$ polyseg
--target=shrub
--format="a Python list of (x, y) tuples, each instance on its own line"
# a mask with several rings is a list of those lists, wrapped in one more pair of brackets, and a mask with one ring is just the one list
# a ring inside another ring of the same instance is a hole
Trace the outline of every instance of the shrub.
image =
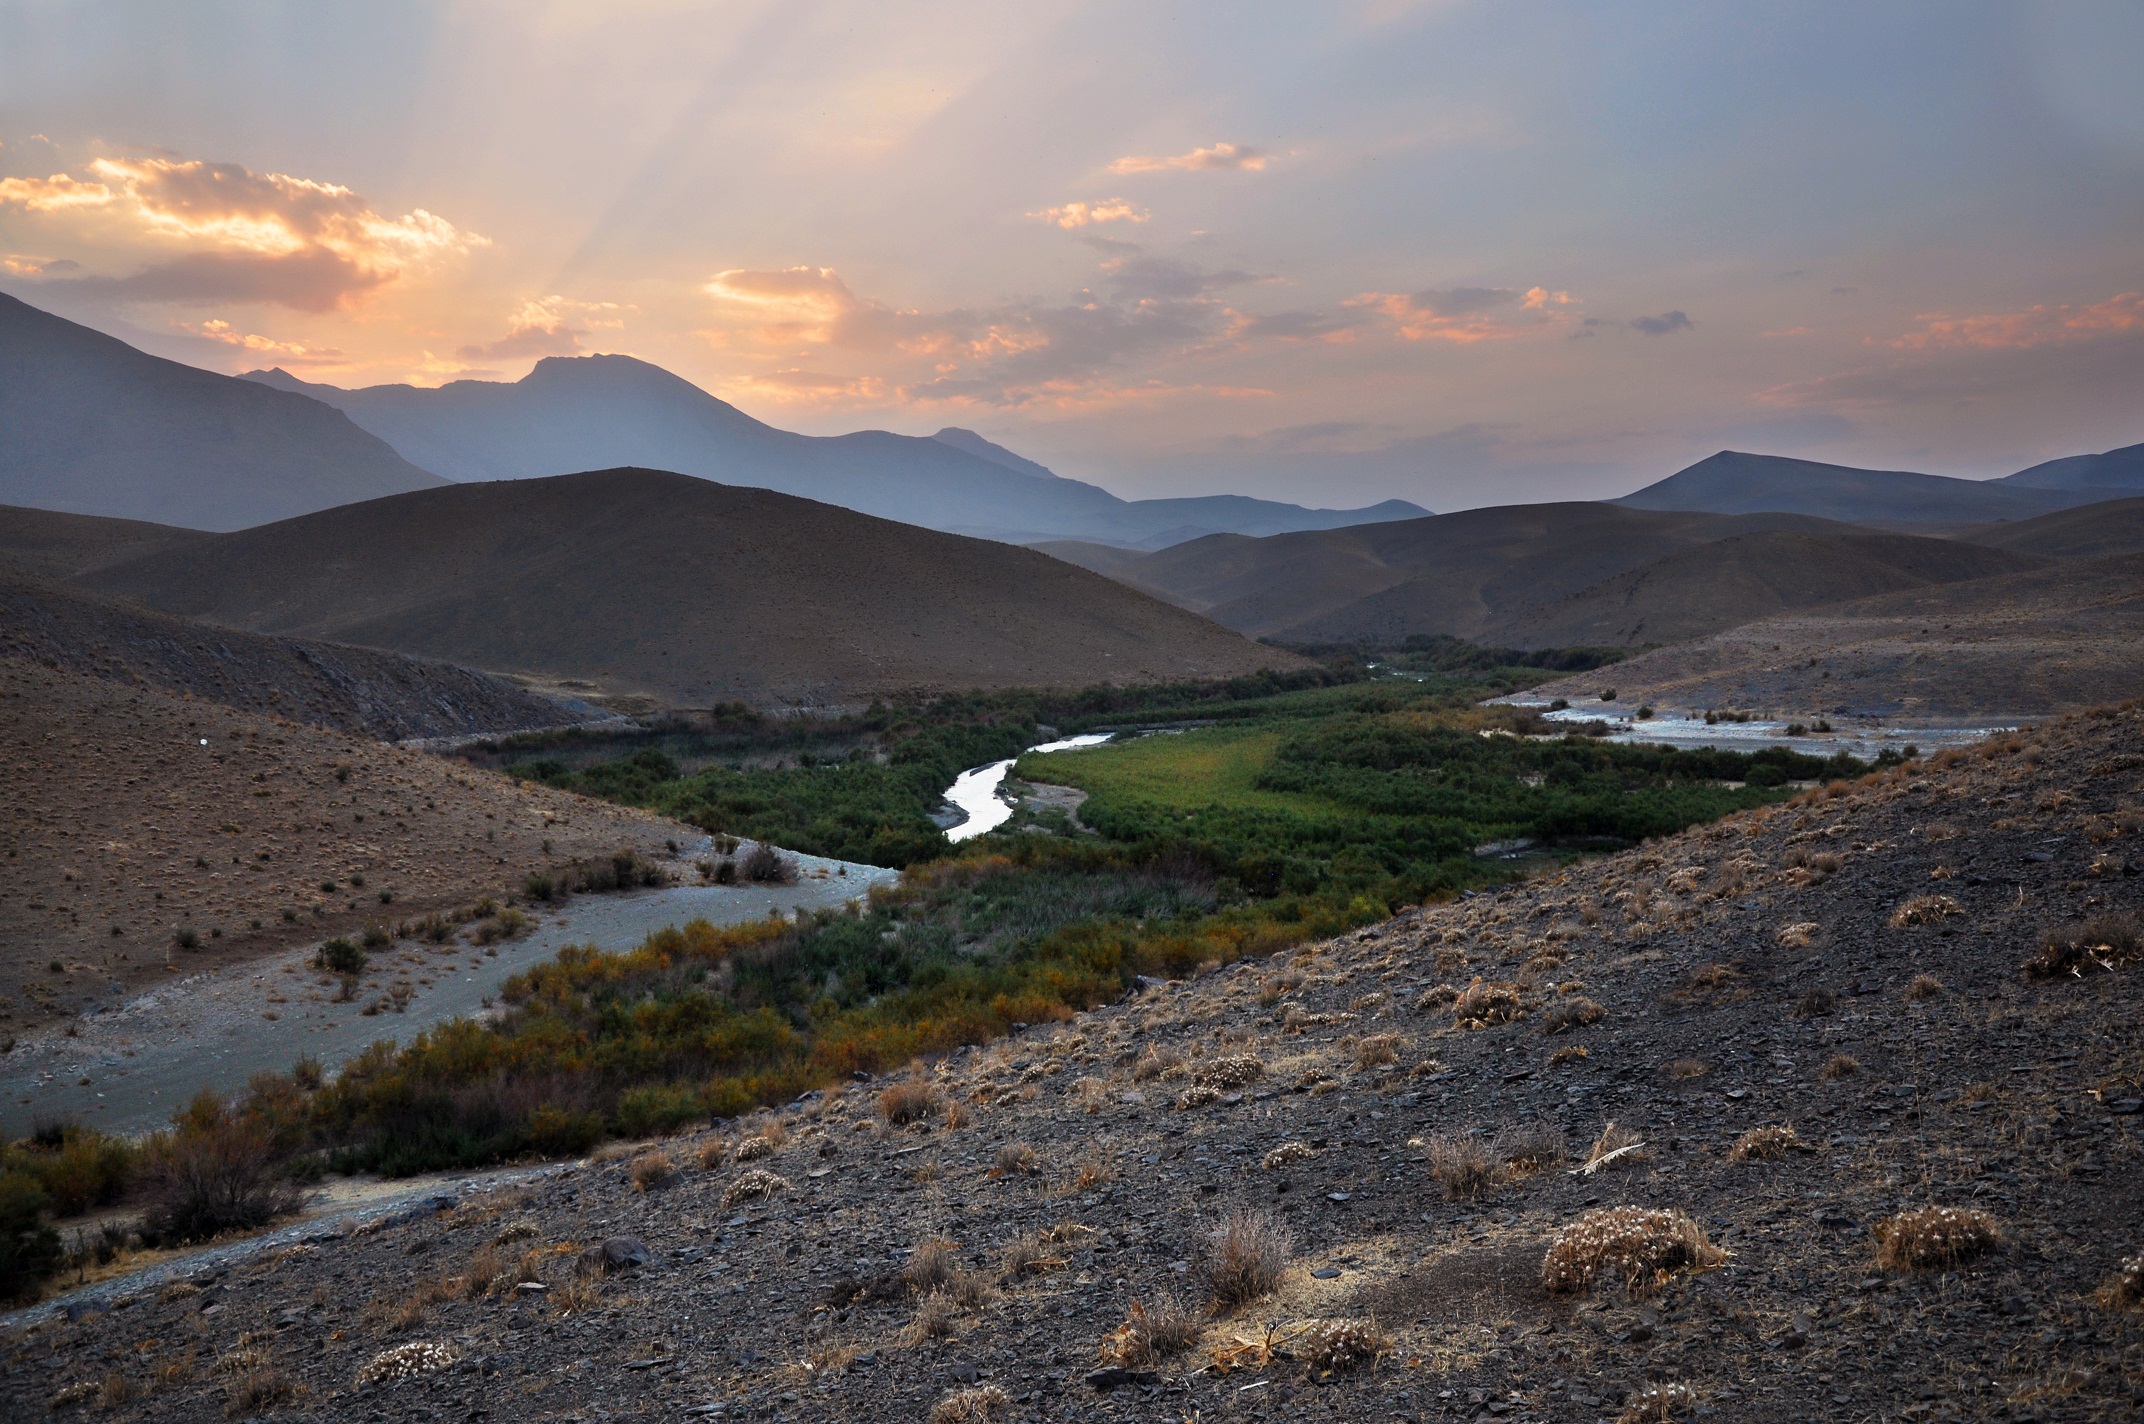
[(1381, 1034), (1363, 1037), (1357, 1044), (1356, 1059), (1358, 1067), (1365, 1069), (1397, 1063), (1404, 1041), (1397, 1034)]
[(1919, 1002), (1941, 997), (1945, 991), (1945, 985), (1936, 975), (1923, 973), (1916, 976), (1908, 985), (1903, 996), (1908, 1002)]
[(1543, 1016), (1544, 1032), (1551, 1034), (1596, 1023), (1605, 1017), (1606, 1011), (1596, 1002), (1582, 995), (1560, 998), (1552, 1003)]
[(1315, 1370), (1323, 1374), (1337, 1373), (1372, 1363), (1387, 1351), (1390, 1340), (1373, 1319), (1351, 1318), (1319, 1322), (1304, 1333), (1295, 1346), (1297, 1353)]
[(447, 1369), (458, 1361), (459, 1356), (451, 1346), (436, 1342), (412, 1342), (377, 1353), (356, 1373), (355, 1384), (359, 1389), (389, 1385)]
[(347, 938), (335, 937), (324, 942), (317, 954), (316, 961), (322, 968), (334, 973), (347, 976), (361, 974), (367, 965), (369, 957), (364, 949)]
[(529, 873), (523, 880), (523, 894), (526, 899), (541, 903), (547, 903), (553, 900), (557, 893), (557, 886), (551, 875), (540, 873)]
[(675, 1169), (670, 1157), (662, 1150), (654, 1150), (640, 1155), (633, 1159), (629, 1169), (629, 1177), (636, 1190), (645, 1192), (661, 1185), (671, 1179)]
[(2076, 926), (2046, 932), (2040, 950), (2023, 965), (2028, 978), (2041, 979), (2102, 973), (2137, 957), (2144, 948), (2144, 934), (2135, 918), (2124, 915), (2101, 915)]
[(2102, 1307), (2110, 1310), (2133, 1311), (2144, 1307), (2144, 1253), (2121, 1262), (2116, 1272), (2097, 1292), (2095, 1298)]
[(1238, 1208), (1206, 1234), (1205, 1277), (1217, 1307), (1224, 1310), (1235, 1309), (1267, 1296), (1277, 1287), (1294, 1252), (1294, 1237), (1280, 1221), (1263, 1211)]
[(1964, 911), (1956, 900), (1947, 895), (1925, 895), (1912, 898), (1898, 906), (1891, 915), (1889, 922), (1894, 929), (1936, 923), (1944, 919), (1963, 915)]
[(1269, 1151), (1260, 1162), (1263, 1170), (1275, 1170), (1294, 1162), (1313, 1156), (1315, 1152), (1306, 1143), (1299, 1141), (1287, 1141)]
[(1944, 1207), (1929, 1207), (1903, 1212), (1879, 1221), (1874, 1228), (1880, 1266), (1893, 1271), (1944, 1268), (1981, 1256), (1998, 1248), (2002, 1241), (2001, 1230), (1993, 1218), (1979, 1210)]
[(1837, 1011), (1837, 995), (1829, 988), (1817, 987), (1809, 990), (1798, 1001), (1793, 1012), (1795, 1017), (1803, 1019), (1827, 1016)]
[(1662, 1424), (1692, 1413), (1700, 1402), (1697, 1392), (1691, 1385), (1681, 1382), (1656, 1382), (1647, 1384), (1633, 1393), (1626, 1407), (1618, 1417), (1618, 1424)]
[(1424, 1142), (1432, 1178), (1442, 1182), (1448, 1197), (1469, 1199), (1494, 1186), (1500, 1179), (1499, 1164), (1480, 1133), (1470, 1129), (1465, 1131), (1436, 1133)]
[(261, 1226), (296, 1209), (302, 1194), (277, 1172), (275, 1147), (255, 1124), (239, 1117), (211, 1092), (205, 1091), (178, 1117), (175, 1132), (152, 1143), (146, 1154), (144, 1238), (157, 1242), (206, 1240), (227, 1231)]
[(1024, 1142), (1014, 1142), (1001, 1145), (996, 1154), (993, 1175), (1007, 1176), (1018, 1175), (1033, 1175), (1041, 1170), (1040, 1158), (1035, 1148)]
[(943, 1289), (958, 1271), (957, 1245), (951, 1241), (940, 1238), (925, 1241), (913, 1250), (901, 1273), (904, 1283), (911, 1292), (919, 1296), (926, 1296)]
[(198, 949), (201, 942), (199, 934), (195, 929), (185, 925), (174, 932), (174, 943), (179, 949), (189, 951)]
[(1162, 1078), (1181, 1067), (1184, 1061), (1182, 1054), (1171, 1046), (1154, 1044), (1149, 1046), (1133, 1069), (1134, 1081), (1150, 1081)]
[(1262, 1077), (1265, 1071), (1263, 1063), (1253, 1055), (1232, 1055), (1211, 1060), (1193, 1071), (1194, 1085), (1220, 1090), (1227, 1090), (1246, 1086)]
[(12, 1170), (0, 1175), (0, 1299), (14, 1300), (33, 1295), (42, 1282), (58, 1270), (65, 1259), (60, 1238), (44, 1220), (50, 1198), (29, 1174)]
[(724, 1193), (722, 1204), (725, 1209), (734, 1207), (744, 1202), (762, 1199), (789, 1189), (790, 1185), (786, 1180), (764, 1169), (752, 1169), (737, 1177)]
[(1829, 1059), (1819, 1073), (1819, 1078), (1828, 1081), (1838, 1080), (1852, 1076), (1860, 1072), (1862, 1067), (1859, 1060), (1850, 1055), (1841, 1053)]
[(757, 1160), (773, 1155), (776, 1150), (776, 1145), (772, 1138), (765, 1134), (752, 1134), (741, 1139), (734, 1150), (734, 1160), (740, 1163)]
[(1679, 1270), (1709, 1270), (1728, 1260), (1728, 1254), (1710, 1242), (1701, 1225), (1680, 1211), (1624, 1206), (1591, 1210), (1556, 1234), (1543, 1258), (1542, 1282), (1553, 1293), (1585, 1293), (1604, 1277), (1615, 1278), (1631, 1294), (1651, 1293)]
[(1735, 1162), (1779, 1159), (1791, 1151), (1808, 1150), (1791, 1124), (1777, 1124), (1758, 1127), (1743, 1133), (1730, 1150), (1729, 1159)]
[(1156, 1295), (1151, 1306), (1135, 1298), (1128, 1308), (1125, 1320), (1102, 1338), (1100, 1351), (1103, 1362), (1130, 1368), (1149, 1367), (1186, 1352), (1198, 1341), (1202, 1323), (1200, 1313), (1194, 1305), (1164, 1293)]
[(778, 853), (772, 846), (762, 842), (755, 845), (743, 858), (739, 866), (739, 872), (746, 881), (753, 883), (793, 883), (797, 877), (796, 863)]
[(937, 1086), (926, 1079), (911, 1077), (891, 1083), (877, 1095), (877, 1109), (887, 1121), (896, 1125), (906, 1125), (923, 1120), (938, 1113), (943, 1105), (943, 1098)]
[(1512, 1021), (1523, 1015), (1521, 997), (1513, 985), (1486, 982), (1478, 977), (1452, 1001), (1453, 1022), (1461, 1028), (1480, 1029)]

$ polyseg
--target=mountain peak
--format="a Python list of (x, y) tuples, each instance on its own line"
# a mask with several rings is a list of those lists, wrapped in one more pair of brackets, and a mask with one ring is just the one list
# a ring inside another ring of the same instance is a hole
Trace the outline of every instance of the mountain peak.
[(1054, 480), (1060, 478), (1048, 468), (993, 442), (971, 430), (948, 426), (932, 435), (933, 440), (990, 462), (1003, 468), (1036, 478)]

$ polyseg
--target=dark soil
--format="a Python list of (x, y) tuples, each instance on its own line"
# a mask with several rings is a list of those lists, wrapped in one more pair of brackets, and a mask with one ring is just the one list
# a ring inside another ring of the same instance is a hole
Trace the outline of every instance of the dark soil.
[[(1601, 1419), (1617, 1417), (1649, 1383), (1687, 1383), (1713, 1419), (2136, 1419), (2144, 1408), (2144, 1322), (2094, 1304), (2093, 1291), (2144, 1244), (2142, 963), (2041, 980), (2021, 972), (2047, 932), (2144, 905), (2135, 862), (2144, 719), (2134, 708), (2001, 739), (1956, 761), (1747, 815), (1309, 949), (1143, 990), (1120, 1004), (934, 1065), (928, 1075), (966, 1119), (887, 1126), (866, 1083), (780, 1114), (787, 1138), (753, 1161), (700, 1165), (702, 1146), (759, 1129), (742, 1123), (661, 1144), (673, 1176), (615, 1155), (535, 1185), (223, 1270), (99, 1314), (19, 1333), (0, 1358), (0, 1413), (188, 1421), (254, 1413), (328, 1420), (609, 1419), (923, 1420), (952, 1391), (995, 1386), (1004, 1398), (975, 1419)], [(1098, 1344), (1135, 1299), (1199, 1298), (1204, 1231), (1236, 1206), (1271, 1212), (1295, 1234), (1296, 1254), (1277, 1293), (1207, 1327), (1189, 1354), (1099, 1375)], [(1549, 1238), (1590, 1208), (1627, 1204), (1688, 1211), (1732, 1259), (1645, 1295), (1549, 1296), (1538, 1273)], [(1611, 1119), (1647, 1146), (1590, 1176), (1551, 1164), (1456, 1200), (1431, 1175), (1424, 1144), (1443, 1131), (1555, 1128), (1578, 1159)], [(1873, 1231), (1890, 1214), (1928, 1205), (1978, 1208), (2001, 1228), (2001, 1249), (1945, 1271), (1881, 1271)], [(1290, 1345), (1311, 1321), (1373, 1315), (1390, 1342), (1379, 1361), (1319, 1378)], [(919, 1302), (897, 1275), (915, 1246), (951, 1239), (965, 1276), (937, 1303)], [(1447, 994), (1477, 979), (1514, 987), (1523, 1016), (1491, 1028), (1457, 1028)], [(358, 1387), (358, 1372), (381, 1351), (421, 1341), (443, 1345), (454, 1364), (400, 1383)], [(1806, 1147), (1769, 1160), (1730, 1159), (1744, 1132), (1786, 1122)], [(472, 1288), (471, 1273), (530, 1251), (534, 1290)], [(1584, 994), (1607, 1011), (1592, 1025), (1545, 1034), (1546, 1006)], [(1028, 1270), (1000, 1271), (1008, 1241), (1068, 1222)], [(1199, 1080), (1235, 1082), (1245, 1054), (1264, 1074), (1196, 1108), (1177, 1105)], [(762, 1169), (788, 1189), (725, 1207), (725, 1192)], [(614, 1272), (579, 1266), (583, 1248), (622, 1236), (645, 1246), (613, 1245)], [(1183, 1055), (1163, 1077), (1135, 1067), (1155, 1047)], [(1268, 1171), (1259, 1163), (1285, 1141), (1310, 1154)]]

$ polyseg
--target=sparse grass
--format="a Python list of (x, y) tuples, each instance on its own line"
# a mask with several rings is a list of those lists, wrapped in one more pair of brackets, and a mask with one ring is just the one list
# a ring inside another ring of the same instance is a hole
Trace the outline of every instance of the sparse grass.
[(1946, 895), (1925, 895), (1912, 898), (1897, 906), (1888, 920), (1891, 928), (1903, 928), (1932, 924), (1965, 914), (1963, 909), (1955, 899)]
[(960, 1307), (945, 1294), (934, 1293), (922, 1298), (911, 1318), (909, 1329), (911, 1338), (917, 1342), (950, 1339), (955, 1336)]
[(1922, 1002), (1942, 997), (1947, 990), (1941, 978), (1929, 973), (1921, 973), (1910, 982), (1903, 994), (1904, 999), (1909, 1002)]
[(664, 1184), (674, 1175), (675, 1167), (667, 1152), (658, 1149), (640, 1154), (632, 1160), (629, 1170), (630, 1181), (636, 1190), (646, 1192)]
[(1455, 1025), (1468, 1029), (1481, 1029), (1507, 1023), (1523, 1016), (1523, 1003), (1517, 987), (1509, 984), (1488, 982), (1477, 976), (1452, 1002), (1452, 1014)]
[(1154, 1044), (1149, 1046), (1134, 1067), (1133, 1076), (1136, 1081), (1146, 1082), (1161, 1079), (1180, 1069), (1184, 1063), (1183, 1055), (1173, 1047), (1163, 1044)]
[(904, 1282), (913, 1294), (925, 1296), (938, 1292), (950, 1281), (958, 1270), (958, 1248), (954, 1242), (940, 1237), (922, 1243), (913, 1250), (901, 1273)]
[(1712, 1244), (1701, 1226), (1681, 1211), (1624, 1206), (1592, 1210), (1557, 1233), (1544, 1256), (1541, 1282), (1550, 1292), (1584, 1294), (1606, 1277), (1636, 1296), (1654, 1292), (1679, 1270), (1709, 1270), (1727, 1261), (1729, 1254)]
[(929, 1424), (985, 1424), (1010, 1410), (1011, 1400), (1003, 1389), (995, 1385), (983, 1385), (955, 1391), (944, 1396), (932, 1407)]
[(1032, 1175), (1041, 1171), (1041, 1159), (1035, 1148), (1026, 1142), (1010, 1142), (1001, 1146), (995, 1155), (992, 1175), (999, 1176)]
[(1293, 1255), (1295, 1242), (1292, 1233), (1276, 1218), (1263, 1211), (1238, 1208), (1206, 1233), (1204, 1269), (1206, 1280), (1217, 1309), (1224, 1311), (1239, 1308), (1266, 1296), (1277, 1287)]
[(1356, 1062), (1358, 1067), (1365, 1070), (1398, 1062), (1405, 1041), (1398, 1034), (1380, 1034), (1363, 1037), (1356, 1045)]
[(1937, 1206), (1906, 1211), (1879, 1221), (1873, 1231), (1879, 1244), (1878, 1263), (1887, 1270), (1902, 1271), (1947, 1268), (1998, 1249), (2003, 1241), (2000, 1227), (1992, 1217), (1978, 1210)]
[(880, 1114), (889, 1122), (899, 1127), (922, 1121), (939, 1113), (945, 1106), (942, 1094), (934, 1083), (920, 1077), (908, 1077), (890, 1084), (878, 1094), (877, 1105)]
[(1742, 1134), (1730, 1150), (1729, 1159), (1735, 1162), (1776, 1160), (1796, 1150), (1806, 1150), (1806, 1146), (1791, 1124), (1777, 1124), (1757, 1127)]
[(1041, 1274), (1064, 1267), (1069, 1261), (1056, 1248), (1057, 1243), (1050, 1241), (1044, 1233), (1036, 1232), (1016, 1236), (1001, 1249), (999, 1259), (1000, 1279), (1016, 1282), (1028, 1276)]
[(1553, 1034), (1597, 1023), (1606, 1016), (1606, 1010), (1592, 999), (1581, 995), (1558, 998), (1543, 1014), (1544, 1033)]
[(1114, 1169), (1107, 1161), (1097, 1158), (1089, 1158), (1080, 1163), (1066, 1187), (1067, 1193), (1074, 1194), (1091, 1190), (1114, 1179)]
[(1862, 1066), (1858, 1059), (1849, 1054), (1841, 1053), (1830, 1058), (1819, 1072), (1819, 1080), (1834, 1081), (1854, 1076), (1862, 1070)]
[(1196, 1344), (1202, 1328), (1201, 1314), (1196, 1306), (1164, 1293), (1155, 1295), (1151, 1306), (1136, 1298), (1130, 1303), (1125, 1320), (1102, 1338), (1100, 1353), (1103, 1363), (1132, 1368), (1150, 1367), (1185, 1353)]
[(730, 1145), (726, 1139), (718, 1137), (705, 1142), (698, 1150), (696, 1159), (702, 1168), (710, 1171), (717, 1170), (727, 1164), (730, 1154)]
[(1447, 1195), (1456, 1199), (1470, 1199), (1495, 1186), (1501, 1179), (1500, 1165), (1482, 1134), (1470, 1129), (1463, 1131), (1439, 1132), (1426, 1139), (1424, 1145), (1432, 1178), (1442, 1183)]

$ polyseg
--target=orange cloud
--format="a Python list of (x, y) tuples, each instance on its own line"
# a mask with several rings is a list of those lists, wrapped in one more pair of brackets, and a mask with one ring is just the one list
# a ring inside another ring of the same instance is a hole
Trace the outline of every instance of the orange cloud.
[(732, 269), (717, 273), (701, 290), (739, 315), (755, 322), (751, 333), (765, 345), (834, 345), (863, 350), (900, 350), (915, 354), (932, 354), (959, 340), (959, 330), (973, 325), (973, 318), (958, 312), (930, 316), (913, 310), (905, 311), (858, 297), (833, 269), (804, 266), (775, 270)]
[(1967, 317), (1927, 314), (1916, 317), (1922, 328), (1888, 342), (1893, 349), (1919, 351), (1954, 349), (2025, 349), (2050, 344), (2144, 331), (2144, 292), (2126, 292), (2089, 306), (2038, 305), (2019, 312)]
[(343, 364), (343, 353), (336, 348), (307, 346), (300, 343), (279, 341), (259, 334), (240, 331), (224, 320), (212, 319), (198, 324), (172, 323), (176, 329), (253, 353), (296, 364)]
[(841, 376), (790, 369), (747, 376), (727, 384), (731, 390), (753, 393), (782, 403), (827, 406), (884, 403), (888, 394), (887, 382), (876, 376)]
[(1532, 319), (1520, 323), (1500, 318), (1492, 313), (1515, 304), (1520, 312), (1541, 312), (1575, 303), (1569, 293), (1535, 287), (1522, 292), (1501, 288), (1457, 288), (1406, 294), (1368, 292), (1344, 302), (1346, 307), (1376, 312), (1393, 321), (1397, 337), (1409, 341), (1439, 341), (1462, 344), (1508, 339), (1539, 323)]
[(1129, 156), (1118, 159), (1109, 165), (1109, 172), (1122, 175), (1144, 174), (1172, 171), (1214, 171), (1218, 170), (1261, 171), (1267, 166), (1267, 155), (1260, 149), (1223, 142), (1175, 156)]
[(1029, 218), (1048, 222), (1062, 229), (1072, 230), (1094, 225), (1123, 221), (1135, 224), (1148, 222), (1150, 216), (1145, 210), (1121, 198), (1092, 202), (1076, 201), (1026, 214)]
[(400, 217), (383, 216), (347, 187), (275, 173), (256, 173), (240, 165), (191, 160), (100, 158), (89, 163), (87, 181), (62, 173), (43, 179), (0, 179), (0, 203), (52, 219), (96, 224), (96, 234), (124, 246), (180, 253), (124, 278), (87, 277), (70, 280), (126, 298), (154, 301), (258, 300), (312, 310), (329, 310), (412, 269), (489, 244), (487, 240), (419, 207)]
[(526, 301), (509, 320), (507, 333), (492, 342), (461, 346), (455, 354), (464, 361), (511, 360), (575, 354), (581, 350), (579, 339), (591, 327), (617, 329), (623, 326), (622, 314), (630, 308), (612, 302), (586, 302), (553, 295)]

